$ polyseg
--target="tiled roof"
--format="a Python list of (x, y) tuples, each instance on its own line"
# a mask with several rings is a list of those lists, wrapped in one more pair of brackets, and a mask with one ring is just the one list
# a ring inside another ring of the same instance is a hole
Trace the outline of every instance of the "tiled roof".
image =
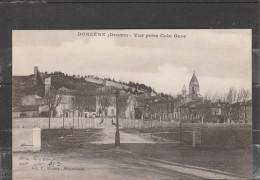
[(194, 106), (196, 104), (200, 102), (199, 100), (193, 100), (195, 101), (190, 101), (186, 103), (183, 103), (185, 104), (178, 106), (181, 108)]
[(27, 106), (22, 106), (17, 108), (13, 110), (14, 112), (29, 111), (38, 111), (39, 105), (31, 105)]

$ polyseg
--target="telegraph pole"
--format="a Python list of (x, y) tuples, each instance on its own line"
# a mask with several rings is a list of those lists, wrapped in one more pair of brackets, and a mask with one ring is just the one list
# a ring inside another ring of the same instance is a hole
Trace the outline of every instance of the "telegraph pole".
[(119, 113), (119, 106), (118, 108), (119, 104), (118, 106), (119, 102), (118, 104), (119, 98), (119, 92), (120, 91), (116, 90), (116, 126), (115, 141), (115, 146), (118, 147), (120, 146), (120, 140), (119, 125), (118, 117)]

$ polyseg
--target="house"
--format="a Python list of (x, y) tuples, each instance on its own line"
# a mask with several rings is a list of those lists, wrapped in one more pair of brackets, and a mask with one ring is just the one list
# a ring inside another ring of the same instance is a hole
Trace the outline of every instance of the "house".
[(151, 119), (156, 119), (161, 121), (164, 120), (171, 120), (172, 116), (173, 106), (174, 108), (174, 103), (173, 101), (169, 99), (164, 98), (157, 101), (152, 104), (151, 103), (150, 111), (151, 115)]
[(229, 117), (230, 121), (238, 123), (252, 123), (252, 100), (248, 100), (250, 101), (240, 102), (235, 102), (237, 103), (230, 104), (230, 115)]
[(252, 98), (251, 100), (244, 102), (241, 104), (240, 113), (240, 122), (251, 123), (252, 123)]
[(22, 107), (23, 106), (37, 105), (41, 105), (44, 104), (43, 100), (41, 99), (43, 98), (35, 94), (33, 95), (28, 95), (21, 98)]
[(67, 88), (63, 87), (58, 89), (58, 93), (57, 96), (62, 96), (62, 99), (60, 103), (56, 108), (56, 117), (62, 117), (64, 113), (65, 117), (71, 117), (73, 116), (72, 111), (73, 107), (73, 103), (75, 99), (73, 92), (74, 91)]
[(148, 119), (153, 118), (150, 116), (153, 116), (154, 120), (157, 116), (154, 111), (156, 105), (154, 104), (157, 102), (161, 100), (162, 98), (159, 96), (151, 96), (146, 94), (146, 95), (142, 102), (142, 107), (140, 109), (142, 113), (142, 119)]
[(35, 117), (39, 115), (39, 107), (43, 105), (44, 105), (44, 101), (43, 101), (42, 97), (39, 96), (35, 94), (34, 95), (30, 95), (24, 96), (21, 98), (21, 106), (17, 107), (12, 110), (12, 116), (13, 118), (24, 117)]
[(192, 100), (194, 101), (189, 101), (184, 103), (178, 107), (178, 119), (183, 122), (191, 122), (195, 121), (199, 119), (199, 110), (198, 106), (195, 105), (199, 103), (199, 101), (197, 100)]
[(134, 119), (135, 117), (135, 96), (132, 94), (127, 93), (123, 90), (121, 90), (113, 86), (104, 86), (102, 87), (97, 89), (96, 102), (96, 111), (98, 116), (102, 116), (102, 115), (106, 116), (115, 117), (116, 115), (116, 104), (117, 100), (116, 95), (117, 97), (116, 92), (118, 92), (118, 105), (119, 111), (118, 113), (120, 118)]
[(12, 110), (12, 116), (13, 118), (24, 117), (37, 117), (39, 114), (39, 105), (26, 105), (28, 106), (23, 106), (16, 108)]

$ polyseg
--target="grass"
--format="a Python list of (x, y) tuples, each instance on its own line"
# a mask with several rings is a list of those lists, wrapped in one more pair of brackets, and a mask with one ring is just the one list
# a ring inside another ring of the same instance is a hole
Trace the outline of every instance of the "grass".
[(100, 129), (74, 129), (76, 130), (70, 129), (49, 129), (51, 130), (44, 129), (42, 132), (41, 136), (42, 142), (42, 150), (45, 151), (65, 151), (71, 149), (78, 148), (82, 148), (87, 144), (92, 141), (94, 141), (102, 138), (102, 130)]

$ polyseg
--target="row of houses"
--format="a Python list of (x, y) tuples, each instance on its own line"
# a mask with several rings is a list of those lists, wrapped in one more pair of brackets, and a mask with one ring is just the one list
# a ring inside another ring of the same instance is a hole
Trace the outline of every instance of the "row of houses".
[[(132, 93), (123, 84), (122, 86), (117, 83), (101, 82), (96, 87), (90, 98), (81, 97), (87, 102), (82, 110), (75, 108), (75, 103), (77, 100), (74, 90), (63, 87), (58, 89), (57, 98), (62, 95), (63, 97), (59, 104), (51, 116), (68, 118), (73, 117), (108, 116), (112, 117), (116, 116), (118, 110), (119, 117), (130, 119), (151, 119), (161, 121), (203, 122), (252, 122), (252, 102), (248, 101), (231, 104), (220, 102), (213, 102), (209, 100), (205, 100), (199, 93), (199, 83), (194, 72), (190, 82), (188, 92), (185, 86), (182, 88), (181, 95), (177, 97), (156, 95), (155, 93), (144, 92)], [(13, 109), (13, 117), (25, 117), (48, 116), (48, 107), (44, 100), (44, 96), (34, 95), (28, 95), (21, 98), (21, 106)], [(43, 81), (45, 96), (50, 91), (51, 85), (51, 77), (42, 78), (37, 67), (35, 69), (35, 79)], [(116, 108), (116, 102), (118, 102), (118, 109)], [(115, 92), (119, 93), (118, 98)]]
[(235, 122), (248, 123), (252, 122), (252, 100), (247, 101), (233, 104), (229, 104), (221, 102), (212, 102), (207, 100), (199, 99), (187, 101), (184, 99), (161, 99), (157, 101), (156, 100), (151, 103), (146, 103), (143, 109), (143, 117), (139, 116), (139, 118), (159, 120), (160, 121), (172, 121), (193, 122), (191, 123), (200, 122), (215, 122), (224, 123), (224, 122), (228, 123)]
[(151, 119), (162, 121), (170, 121), (193, 122), (207, 122), (232, 123), (230, 122), (239, 123), (252, 123), (252, 100), (246, 100), (242, 102), (230, 103), (224, 102), (219, 100), (217, 101), (213, 101), (205, 99), (200, 95), (199, 90), (199, 83), (196, 76), (194, 72), (189, 85), (189, 89), (188, 93), (184, 85), (180, 96), (174, 98), (170, 96), (167, 97), (153, 96), (141, 98), (137, 104), (138, 109), (140, 110), (138, 114), (136, 114), (136, 118)]

